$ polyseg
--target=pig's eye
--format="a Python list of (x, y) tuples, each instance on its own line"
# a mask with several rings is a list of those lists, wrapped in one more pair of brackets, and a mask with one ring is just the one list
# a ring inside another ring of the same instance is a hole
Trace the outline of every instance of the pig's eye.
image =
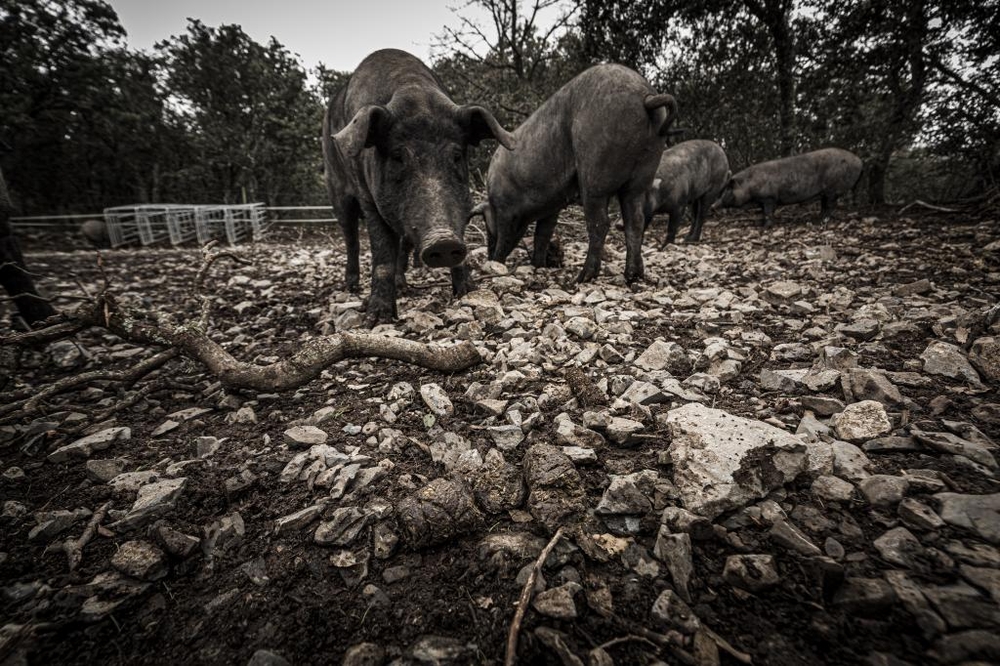
[(393, 161), (398, 163), (402, 163), (404, 159), (404, 150), (401, 148), (395, 148), (389, 151), (389, 159)]
[(455, 164), (461, 166), (464, 161), (464, 153), (460, 148), (455, 148), (452, 152), (452, 158)]

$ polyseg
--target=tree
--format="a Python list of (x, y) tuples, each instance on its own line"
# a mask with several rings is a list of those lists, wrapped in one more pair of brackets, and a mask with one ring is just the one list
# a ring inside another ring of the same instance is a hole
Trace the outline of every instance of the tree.
[[(266, 198), (270, 204), (316, 197), (321, 193), (319, 131), (322, 106), (297, 59), (274, 38), (265, 46), (256, 42), (234, 24), (211, 28), (191, 19), (187, 32), (157, 45), (174, 112), (194, 143), (196, 166), (190, 175), (188, 200), (235, 202)], [(205, 183), (199, 189), (191, 180), (195, 177)]]
[[(796, 16), (794, 0), (700, 0), (696, 2), (682, 2), (678, 0), (614, 0), (608, 3), (601, 0), (582, 0), (582, 25), (586, 54), (592, 58), (620, 62), (648, 74), (655, 65), (688, 58), (704, 61), (699, 55), (700, 45), (689, 43), (707, 30), (715, 33), (726, 32), (736, 37), (747, 36), (747, 24), (750, 20), (762, 27), (768, 38), (764, 43), (754, 37), (754, 42), (761, 51), (770, 55), (770, 62), (766, 63), (777, 89), (779, 132), (778, 154), (790, 155), (796, 147), (796, 111), (795, 98), (796, 36), (806, 18)], [(675, 48), (678, 41), (688, 42), (694, 51)], [(728, 56), (718, 49), (715, 54), (724, 60)], [(742, 44), (733, 44), (738, 50)]]
[(99, 116), (106, 113), (107, 81), (114, 78), (104, 57), (108, 51), (119, 48), (124, 32), (114, 11), (102, 0), (69, 0), (62, 2), (43, 0), (0, 0), (0, 109), (0, 136), (12, 149), (2, 162), (10, 178), (9, 183), (25, 210), (47, 207), (65, 208), (91, 204), (102, 197), (110, 184), (93, 175), (89, 167), (108, 156), (103, 145), (94, 132)]
[[(483, 26), (458, 12), (459, 28), (446, 27), (437, 38), (433, 68), (457, 103), (475, 103), (488, 107), (505, 127), (515, 128), (556, 90), (587, 66), (578, 36), (571, 28), (575, 9), (558, 0), (533, 0), (530, 5), (516, 0), (470, 0), (464, 8), (478, 7), (487, 11), (491, 25)], [(469, 161), (472, 173), (481, 175), (487, 167), (489, 156), (485, 150), (476, 150)]]

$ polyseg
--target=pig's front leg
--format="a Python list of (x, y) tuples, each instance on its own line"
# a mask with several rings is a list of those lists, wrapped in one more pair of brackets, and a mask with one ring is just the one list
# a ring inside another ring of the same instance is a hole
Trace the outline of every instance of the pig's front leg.
[(666, 237), (661, 247), (665, 247), (666, 245), (675, 243), (677, 234), (682, 223), (684, 210), (683, 207), (675, 207), (668, 210), (669, 218)]
[(773, 223), (773, 214), (775, 207), (775, 202), (771, 199), (764, 199), (761, 204), (763, 215), (763, 219), (761, 224), (762, 230), (766, 230), (770, 229)]
[(456, 297), (464, 296), (477, 288), (476, 284), (471, 276), (471, 272), (467, 264), (463, 263), (450, 269), (451, 271), (453, 294)]
[(369, 220), (369, 233), (372, 255), (372, 279), (371, 290), (365, 323), (369, 326), (392, 322), (397, 316), (395, 279), (398, 266), (397, 261), (401, 244), (399, 236), (377, 215), (366, 216)]

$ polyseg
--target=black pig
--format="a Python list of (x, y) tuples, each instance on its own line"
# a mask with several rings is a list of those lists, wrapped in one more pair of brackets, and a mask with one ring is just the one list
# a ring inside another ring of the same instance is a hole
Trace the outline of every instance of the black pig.
[(714, 142), (705, 140), (691, 140), (683, 142), (664, 151), (652, 185), (646, 196), (644, 211), (647, 228), (656, 213), (665, 212), (669, 215), (668, 229), (663, 245), (674, 242), (686, 208), (690, 205), (692, 213), (692, 223), (685, 242), (696, 242), (700, 240), (705, 215), (709, 208), (718, 198), (730, 175), (728, 160), (722, 148)]
[(827, 219), (835, 206), (837, 198), (850, 191), (857, 183), (862, 173), (862, 160), (851, 152), (836, 148), (827, 148), (808, 153), (764, 162), (749, 167), (732, 176), (716, 206), (727, 207), (741, 207), (750, 203), (760, 205), (764, 216), (762, 222), (764, 230), (770, 227), (775, 206), (807, 202), (818, 198), (821, 202), (821, 218)]
[(12, 208), (3, 174), (0, 171), (0, 282), (11, 298), (24, 322), (30, 327), (35, 327), (40, 322), (57, 313), (49, 301), (39, 295), (32, 279), (32, 275), (27, 269), (19, 243), (12, 230), (9, 219)]
[(359, 271), (358, 219), (363, 215), (366, 220), (372, 249), (372, 285), (366, 320), (369, 325), (387, 322), (396, 317), (395, 271), (398, 263), (405, 266), (403, 241), (415, 247), (423, 263), (431, 267), (451, 267), (453, 290), (459, 296), (474, 288), (464, 261), (467, 250), (463, 238), (471, 206), (468, 183), (467, 147), (493, 137), (512, 150), (515, 142), (489, 111), (479, 106), (458, 106), (446, 95), (439, 80), (419, 59), (401, 50), (378, 50), (364, 59), (344, 87), (332, 97), (323, 123), (323, 145), (326, 182), (332, 205), (344, 232), (348, 258), (346, 277), (348, 289), (358, 291)]
[(524, 235), (531, 222), (536, 222), (532, 263), (536, 266), (546, 265), (546, 253), (561, 209), (579, 198), (587, 221), (589, 241), (587, 258), (577, 280), (582, 282), (594, 279), (599, 273), (602, 252), (609, 225), (607, 209), (611, 197), (618, 197), (624, 219), (627, 253), (625, 276), (630, 283), (643, 277), (641, 243), (644, 229), (643, 198), (652, 181), (665, 143), (665, 136), (678, 110), (673, 96), (658, 93), (637, 73), (621, 65), (602, 64), (589, 68), (554, 93), (514, 133), (519, 149), (498, 148), (491, 160), (487, 178), (487, 200), (476, 209), (484, 215), (488, 233), (489, 257), (504, 262)]

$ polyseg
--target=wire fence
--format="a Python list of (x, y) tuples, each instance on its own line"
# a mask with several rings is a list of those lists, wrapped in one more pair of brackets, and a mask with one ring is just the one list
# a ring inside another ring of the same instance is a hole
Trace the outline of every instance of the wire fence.
[(204, 244), (212, 240), (224, 240), (232, 244), (261, 239), (272, 225), (288, 225), (309, 226), (329, 225), (337, 221), (329, 206), (266, 206), (262, 203), (219, 205), (150, 204), (110, 207), (99, 213), (20, 216), (9, 218), (13, 227), (36, 232), (74, 230), (91, 220), (98, 221), (96, 229), (112, 247), (131, 245), (183, 244), (190, 243)]

